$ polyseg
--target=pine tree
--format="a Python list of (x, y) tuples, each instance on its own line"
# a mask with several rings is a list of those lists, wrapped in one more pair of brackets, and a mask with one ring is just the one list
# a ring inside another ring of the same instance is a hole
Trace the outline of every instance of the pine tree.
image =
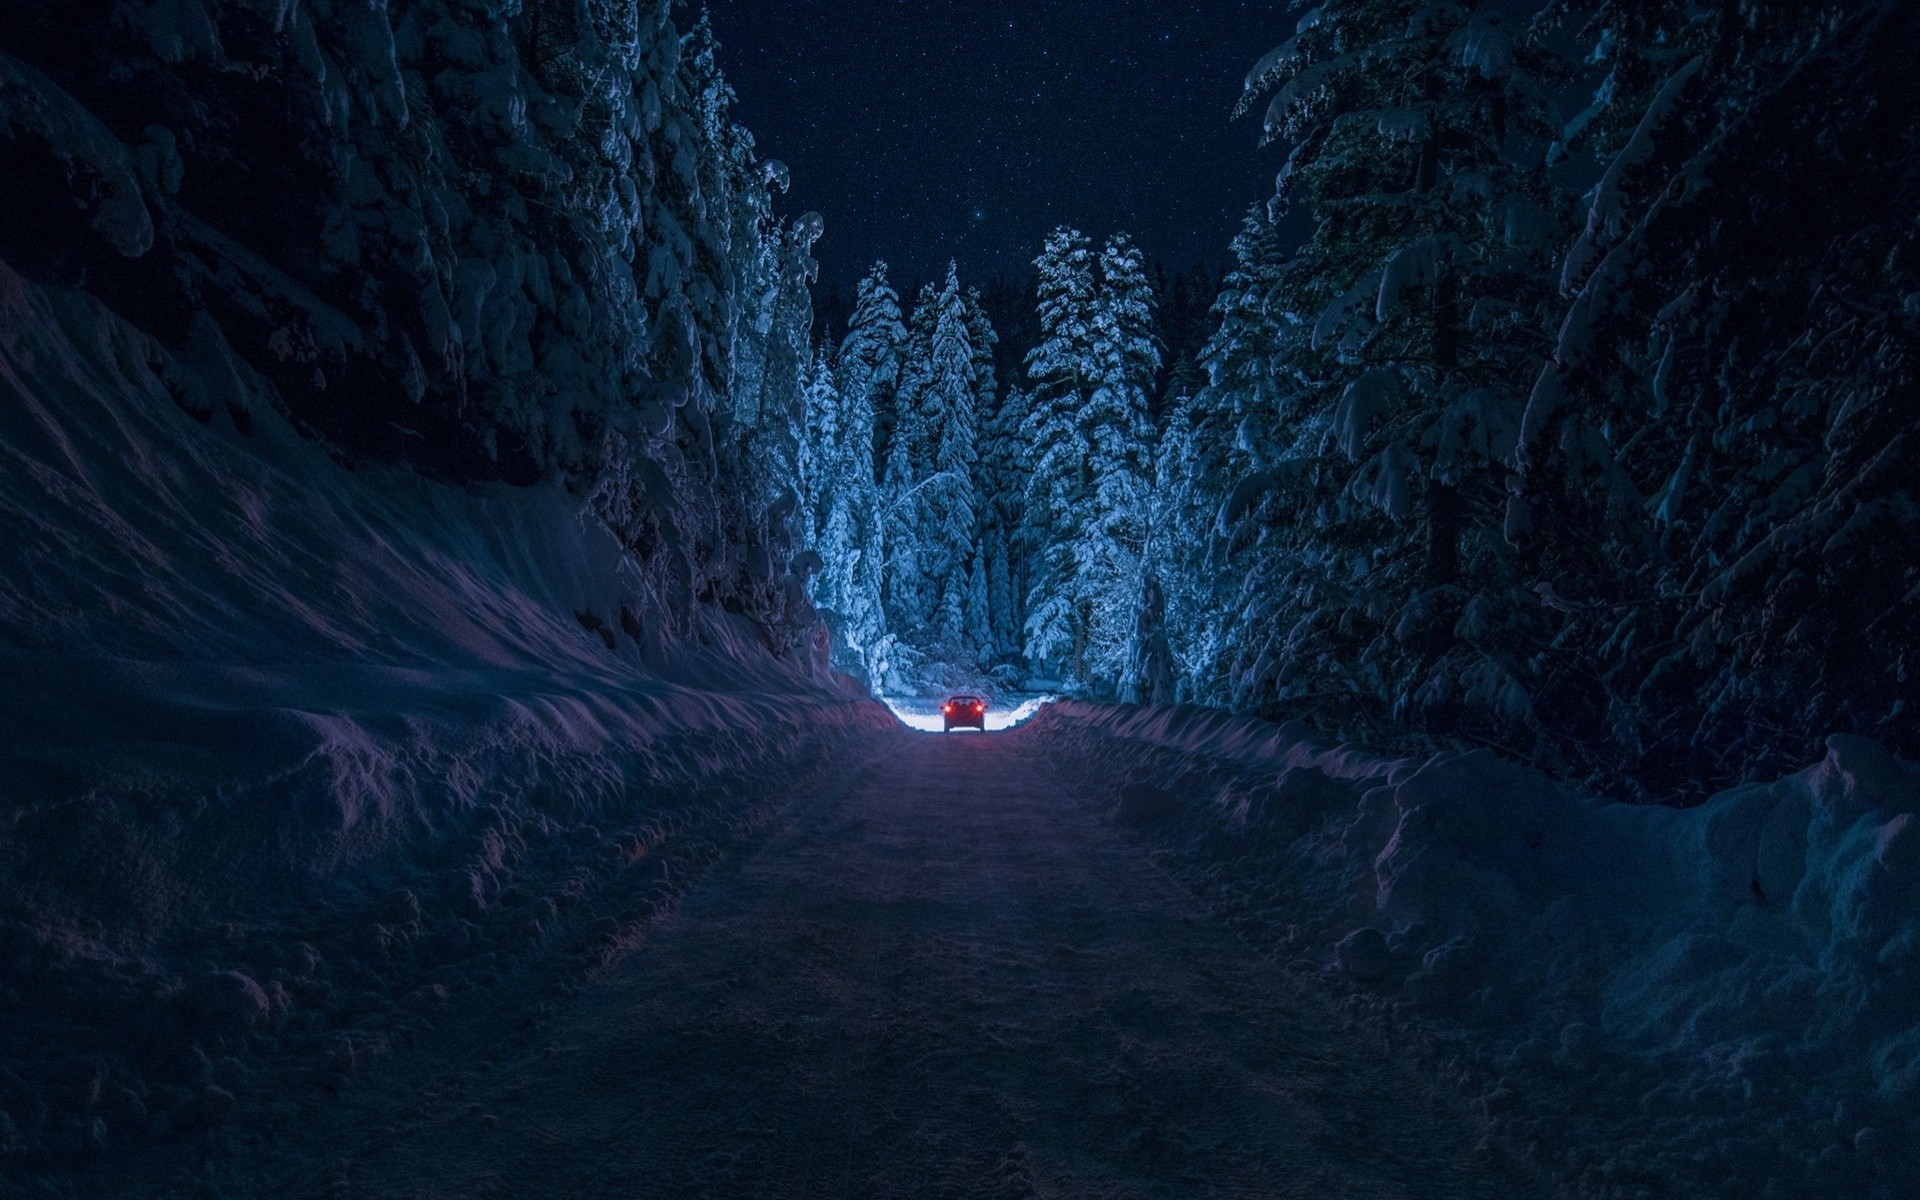
[(1601, 0), (1581, 7), (1592, 60), (1607, 72), (1590, 106), (1562, 132), (1563, 144), (1596, 148), (1603, 166), (1557, 278), (1570, 309), (1531, 395), (1514, 455), (1511, 538), (1548, 601), (1537, 643), (1583, 669), (1555, 671), (1533, 686), (1556, 719), (1542, 746), (1620, 783), (1687, 795), (1786, 767), (1832, 728), (1857, 729), (1915, 747), (1906, 714), (1920, 698), (1913, 646), (1920, 642), (1920, 568), (1887, 558), (1884, 547), (1910, 541), (1914, 506), (1911, 403), (1912, 326), (1896, 316), (1916, 289), (1913, 223), (1888, 217), (1884, 199), (1917, 186), (1911, 156), (1885, 156), (1882, 147), (1915, 143), (1915, 108), (1881, 99), (1911, 88), (1911, 45), (1920, 35), (1920, 9), (1896, 3), (1692, 5)]
[(1148, 402), (1161, 361), (1152, 331), (1154, 301), (1141, 252), (1122, 234), (1108, 241), (1100, 257), (1095, 304), (1091, 391), (1080, 417), (1088, 450), (1093, 489), (1077, 541), (1078, 587), (1085, 622), (1086, 660), (1090, 679), (1105, 683), (1123, 680), (1135, 653), (1150, 531), (1152, 429)]
[(1025, 497), (1032, 477), (1027, 436), (1028, 404), (1024, 391), (1010, 387), (989, 419), (982, 459), (986, 481), (982, 507), (982, 543), (986, 557), (990, 639), (984, 644), (992, 657), (1011, 657), (1022, 653), (1028, 549)]
[(977, 426), (983, 433), (998, 408), (999, 382), (997, 368), (999, 336), (989, 318), (977, 289), (968, 288), (965, 299), (967, 328), (973, 363), (974, 405)]
[(839, 355), (839, 388), (851, 404), (859, 404), (870, 414), (875, 433), (864, 457), (869, 464), (885, 463), (907, 334), (902, 319), (898, 295), (888, 283), (888, 264), (879, 261), (859, 284), (855, 305)]
[(963, 634), (967, 644), (983, 659), (993, 654), (992, 616), (990, 606), (989, 571), (986, 546), (983, 540), (976, 543), (972, 559), (968, 565)]
[(833, 561), (817, 535), (824, 527), (828, 509), (838, 488), (841, 460), (845, 452), (842, 443), (842, 422), (844, 402), (837, 385), (836, 374), (823, 347), (816, 353), (805, 397), (805, 425), (797, 462), (805, 539), (829, 562)]
[(1256, 522), (1241, 530), (1243, 592), (1233, 684), (1240, 704), (1263, 704), (1301, 693), (1342, 696), (1321, 706), (1358, 721), (1398, 718), (1437, 727), (1457, 721), (1463, 699), (1510, 723), (1529, 719), (1527, 697), (1508, 656), (1480, 651), (1472, 634), (1525, 618), (1502, 532), (1507, 470), (1527, 383), (1557, 312), (1544, 278), (1564, 226), (1564, 205), (1547, 180), (1542, 155), (1550, 70), (1539, 52), (1509, 35), (1489, 7), (1395, 0), (1335, 0), (1303, 18), (1298, 34), (1259, 62), (1247, 79), (1247, 102), (1268, 91), (1267, 136), (1294, 144), (1273, 207), (1307, 204), (1321, 224), (1269, 290), (1288, 314), (1270, 343), (1246, 347), (1261, 379), (1240, 399), (1242, 478), (1226, 506)]
[(927, 531), (934, 515), (927, 487), (937, 446), (926, 399), (932, 375), (932, 344), (938, 320), (938, 294), (932, 285), (924, 285), (917, 296), (901, 353), (900, 383), (896, 391), (882, 489), (887, 529), (886, 605), (890, 629), (904, 639), (920, 639), (932, 624), (941, 598), (936, 579), (929, 572), (932, 549)]
[(862, 281), (839, 353), (837, 382), (842, 404), (841, 427), (844, 446), (843, 491), (849, 511), (855, 557), (843, 597), (844, 639), (855, 649), (870, 680), (878, 680), (883, 665), (877, 659), (889, 631), (885, 598), (888, 539), (886, 501), (877, 461), (890, 441), (881, 417), (890, 425), (899, 384), (906, 331), (902, 322), (898, 295), (889, 284), (887, 263), (879, 262)]
[(1027, 425), (1034, 463), (1029, 490), (1029, 534), (1036, 548), (1035, 573), (1028, 593), (1027, 652), (1030, 659), (1062, 669), (1077, 686), (1106, 690), (1117, 687), (1127, 671), (1135, 631), (1147, 541), (1149, 398), (1160, 359), (1152, 334), (1153, 299), (1141, 255), (1124, 236), (1113, 238), (1097, 258), (1085, 236), (1065, 228), (1053, 234), (1037, 263), (1042, 340), (1028, 358), (1035, 391)]
[(924, 501), (927, 520), (922, 529), (922, 544), (927, 548), (922, 567), (940, 598), (936, 634), (944, 643), (955, 644), (966, 634), (967, 594), (977, 538), (974, 474), (978, 457), (976, 435), (977, 363), (970, 335), (969, 313), (954, 264), (950, 264), (946, 282), (937, 297), (938, 313), (931, 341), (926, 385), (921, 394), (924, 418), (935, 445)]
[(993, 527), (996, 520), (995, 498), (1002, 481), (994, 443), (1000, 402), (997, 364), (999, 336), (988, 316), (978, 289), (968, 288), (965, 299), (969, 344), (972, 352), (974, 392), (973, 420), (977, 450), (974, 472), (975, 512), (975, 559), (969, 582), (970, 589), (977, 589), (977, 603), (970, 602), (966, 638), (984, 660), (1003, 654), (994, 632), (996, 619), (993, 609), (990, 558), (999, 552), (990, 549), (1001, 541)]
[(1079, 604), (1078, 531), (1091, 500), (1090, 445), (1078, 417), (1090, 397), (1096, 297), (1095, 258), (1088, 238), (1077, 230), (1062, 228), (1052, 233), (1036, 263), (1041, 341), (1028, 354), (1028, 374), (1033, 386), (1024, 434), (1032, 464), (1023, 534), (1031, 552), (1024, 653), (1036, 670), (1084, 679), (1085, 631)]

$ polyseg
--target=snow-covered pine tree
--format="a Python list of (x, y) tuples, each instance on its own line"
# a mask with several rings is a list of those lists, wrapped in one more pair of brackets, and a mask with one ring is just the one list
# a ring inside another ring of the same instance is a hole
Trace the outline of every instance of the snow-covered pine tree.
[[(880, 261), (860, 283), (838, 359), (836, 381), (841, 407), (839, 426), (844, 438), (836, 504), (843, 497), (849, 516), (852, 554), (845, 581), (834, 585), (842, 623), (842, 637), (871, 679), (877, 677), (876, 653), (888, 631), (884, 600), (887, 535), (884, 503), (875, 457), (883, 435), (876, 427), (880, 414), (893, 412), (906, 334), (897, 294), (888, 283), (888, 266)], [(829, 558), (826, 569), (832, 574), (837, 565)]]
[[(824, 563), (812, 593), (832, 633), (835, 666), (871, 678), (873, 652), (886, 632), (877, 562), (883, 551), (872, 462), (871, 409), (864, 391), (842, 393), (835, 374), (817, 375), (808, 399), (817, 406), (833, 405), (833, 416), (812, 423), (816, 438), (809, 456), (817, 481), (812, 501), (819, 512), (818, 533), (812, 544)], [(827, 364), (824, 352), (819, 366)]]
[(806, 540), (829, 564), (834, 560), (818, 535), (825, 526), (825, 520), (838, 480), (843, 441), (842, 419), (844, 403), (825, 347), (816, 352), (805, 396), (805, 423), (798, 456), (798, 480)]
[(869, 424), (873, 426), (873, 443), (863, 456), (869, 464), (885, 463), (901, 372), (901, 360), (907, 338), (897, 292), (888, 284), (888, 265), (879, 261), (859, 283), (855, 304), (839, 354), (839, 388), (850, 405), (861, 405), (870, 415)]
[[(762, 503), (799, 513), (802, 474), (799, 459), (808, 416), (806, 394), (813, 381), (811, 366), (815, 352), (811, 334), (814, 323), (811, 288), (818, 278), (818, 265), (811, 254), (825, 227), (818, 213), (807, 213), (783, 225), (775, 265), (775, 283), (764, 338), (760, 340), (761, 390), (756, 422), (743, 437), (751, 458), (770, 474), (760, 498)], [(787, 542), (796, 549), (805, 545), (800, 528), (787, 529)]]
[(1092, 482), (1088, 469), (1090, 446), (1078, 417), (1090, 396), (1095, 359), (1096, 259), (1089, 239), (1077, 230), (1062, 227), (1050, 235), (1036, 263), (1038, 278), (1036, 291), (1041, 340), (1028, 354), (1027, 371), (1032, 387), (1024, 435), (1033, 467), (1027, 485), (1023, 538), (1031, 549), (1023, 651), (1033, 669), (1074, 683), (1085, 679), (1085, 624), (1079, 603), (1078, 526), (1091, 506)]
[(991, 619), (990, 657), (1009, 658), (1022, 654), (1029, 553), (1026, 497), (1032, 474), (1027, 436), (1029, 408), (1025, 391), (1011, 386), (1004, 394), (987, 425), (987, 436), (982, 456), (986, 481), (982, 506), (982, 539), (987, 565), (988, 607)]
[(1089, 456), (1091, 495), (1076, 540), (1078, 588), (1084, 621), (1088, 680), (1109, 688), (1123, 680), (1135, 660), (1150, 538), (1153, 432), (1148, 409), (1161, 362), (1153, 331), (1153, 297), (1142, 254), (1126, 235), (1117, 235), (1106, 243), (1099, 258), (1093, 315), (1091, 377), (1087, 402), (1079, 415)]
[(1333, 0), (1306, 13), (1295, 36), (1263, 58), (1248, 76), (1245, 105), (1267, 92), (1266, 136), (1293, 144), (1274, 207), (1304, 202), (1320, 220), (1315, 234), (1281, 273), (1279, 295), (1288, 316), (1273, 343), (1253, 350), (1273, 365), (1241, 405), (1242, 478), (1225, 508), (1258, 521), (1246, 554), (1233, 685), (1239, 703), (1258, 705), (1314, 693), (1320, 712), (1359, 722), (1390, 717), (1450, 729), (1470, 709), (1493, 736), (1515, 736), (1531, 717), (1525, 668), (1507, 649), (1532, 608), (1520, 602), (1502, 532), (1506, 469), (1529, 379), (1558, 311), (1544, 281), (1563, 230), (1562, 207), (1544, 173), (1550, 67), (1539, 51), (1510, 35), (1491, 6), (1415, 0)]
[[(606, 113), (603, 128), (626, 131), (576, 139), (562, 156), (522, 139), (512, 150), (518, 163), (549, 162), (542, 174), (571, 179), (560, 215), (595, 250), (567, 276), (540, 261), (543, 251), (510, 252), (494, 264), (462, 254), (468, 304), (482, 310), (523, 297), (522, 280), (556, 295), (565, 328), (585, 330), (604, 320), (624, 325), (623, 345), (586, 346), (571, 336), (541, 336), (504, 312), (492, 320), (463, 310), (460, 321), (477, 351), (527, 359), (514, 373), (570, 397), (613, 386), (626, 397), (617, 412), (563, 417), (557, 407), (541, 435), (566, 459), (584, 433), (600, 431), (607, 470), (593, 491), (596, 510), (632, 550), (650, 589), (672, 610), (698, 599), (722, 599), (757, 617), (778, 652), (803, 642), (814, 620), (803, 586), (786, 569), (798, 541), (796, 475), (810, 355), (812, 245), (822, 229), (817, 215), (783, 223), (773, 213), (773, 194), (785, 187), (785, 168), (758, 158), (751, 135), (731, 121), (732, 92), (719, 71), (710, 26), (698, 26), (684, 38), (673, 31), (668, 3), (644, 3), (583, 10), (554, 26), (573, 40), (564, 54), (536, 53), (525, 65), (550, 91)], [(730, 481), (702, 511), (662, 514), (661, 497), (704, 489), (721, 478)], [(669, 527), (683, 553), (659, 555)], [(491, 256), (513, 243), (493, 232)], [(580, 278), (585, 287), (555, 287), (559, 278)], [(592, 295), (594, 313), (575, 311)]]
[[(853, 506), (848, 495), (851, 447), (858, 433), (846, 425), (847, 404), (838, 387), (837, 372), (824, 346), (817, 351), (805, 396), (806, 420), (799, 456), (799, 484), (806, 545), (820, 557), (822, 566), (812, 583), (812, 598), (835, 629), (844, 622), (859, 552)], [(842, 649), (837, 637), (835, 650)]]
[(1920, 564), (1888, 560), (1883, 548), (1913, 540), (1913, 408), (1894, 399), (1910, 389), (1915, 340), (1907, 297), (1920, 290), (1913, 222), (1891, 216), (1886, 199), (1919, 188), (1913, 156), (1884, 154), (1884, 147), (1916, 144), (1916, 106), (1885, 104), (1883, 97), (1912, 87), (1910, 46), (1920, 39), (1920, 9), (1893, 2), (1695, 6), (1601, 0), (1579, 6), (1595, 61), (1608, 72), (1589, 108), (1562, 135), (1571, 149), (1595, 148), (1601, 169), (1559, 279), (1571, 309), (1531, 398), (1516, 452), (1515, 533), (1526, 566), (1547, 590), (1552, 653), (1583, 665), (1549, 680), (1555, 751), (1617, 785), (1638, 783), (1657, 795), (1693, 794), (1786, 766), (1835, 728), (1870, 732), (1913, 754), (1920, 746), (1907, 715), (1920, 700)]
[(922, 417), (931, 436), (933, 454), (922, 497), (926, 521), (922, 529), (923, 570), (938, 599), (934, 637), (945, 646), (957, 648), (967, 632), (967, 595), (977, 539), (975, 472), (978, 456), (976, 432), (977, 368), (966, 298), (960, 286), (956, 264), (950, 263), (946, 279), (937, 296), (937, 315), (931, 340), (926, 384), (921, 394)]
[(964, 611), (964, 637), (967, 644), (973, 648), (977, 662), (992, 656), (992, 619), (989, 594), (989, 569), (984, 541), (976, 541), (973, 557), (968, 567)]
[(936, 447), (925, 396), (932, 376), (932, 343), (939, 316), (938, 293), (931, 284), (922, 286), (914, 305), (900, 359), (901, 369), (888, 441), (882, 488), (888, 547), (885, 595), (890, 631), (909, 641), (920, 638), (931, 624), (941, 595), (928, 570), (930, 509), (927, 484)]
[[(1233, 389), (1212, 389), (1198, 371), (1175, 370), (1163, 406), (1167, 416), (1156, 447), (1153, 537), (1148, 567), (1162, 584), (1166, 632), (1178, 699), (1209, 704), (1226, 704), (1224, 664), (1238, 596), (1238, 581), (1226, 570), (1225, 543), (1215, 528), (1233, 476), (1234, 430)], [(1229, 278), (1221, 304), (1240, 303), (1236, 285), (1244, 283), (1249, 250), (1244, 240), (1235, 242), (1242, 263)], [(1239, 335), (1220, 332), (1212, 344), (1222, 348)], [(1263, 228), (1269, 227), (1263, 215), (1256, 219)]]
[(996, 519), (994, 497), (1001, 475), (993, 444), (1000, 407), (997, 365), (999, 337), (988, 316), (978, 289), (968, 288), (965, 299), (969, 341), (973, 362), (974, 399), (973, 418), (977, 451), (974, 470), (975, 550), (969, 578), (968, 640), (983, 661), (1003, 654), (995, 634), (996, 616), (991, 581), (993, 557), (1004, 557), (1004, 551), (989, 548), (996, 539), (991, 529)]
[(1114, 237), (1097, 257), (1085, 235), (1065, 228), (1052, 235), (1038, 261), (1041, 342), (1028, 356), (1034, 391), (1026, 429), (1034, 464), (1028, 490), (1028, 534), (1036, 549), (1028, 606), (1027, 655), (1076, 686), (1105, 691), (1116, 689), (1129, 667), (1143, 576), (1150, 466), (1148, 401), (1160, 361), (1152, 335), (1153, 300), (1141, 255), (1125, 236)]
[(969, 341), (972, 353), (976, 419), (983, 427), (997, 410), (1000, 383), (996, 365), (1000, 338), (987, 313), (978, 288), (968, 287), (964, 298)]

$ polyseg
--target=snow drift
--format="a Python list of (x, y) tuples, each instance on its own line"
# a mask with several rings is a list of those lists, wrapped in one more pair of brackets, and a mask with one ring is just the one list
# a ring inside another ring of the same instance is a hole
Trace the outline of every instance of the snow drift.
[(601, 4), (280, 2), (75, 5), (21, 0), (0, 13), (0, 417), (0, 1043), (0, 1197), (89, 1159), (183, 1147), (179, 1135), (296, 1119), (305, 1086), (337, 1087), (463, 992), (594, 969), (640, 944), (650, 920), (711, 863), (751, 842), (794, 788), (816, 781), (849, 731), (891, 719), (827, 675), (791, 499), (818, 217), (774, 213), (786, 176), (732, 119), (710, 28), (677, 29), (670, 0)]
[(222, 1126), (236, 1109), (289, 1104), (301, 1086), (338, 1087), (464, 991), (502, 985), (541, 960), (552, 973), (595, 969), (643, 941), (649, 919), (724, 851), (747, 844), (794, 788), (816, 778), (851, 730), (892, 726), (884, 709), (833, 684), (812, 646), (775, 656), (762, 626), (710, 604), (663, 611), (602, 524), (562, 487), (446, 486), (394, 466), (345, 465), (264, 407), (242, 428), (222, 409), (202, 424), (175, 402), (177, 389), (228, 386), (204, 365), (184, 362), (85, 295), (43, 287), (0, 268), (0, 595), (0, 1048), (0, 1163), (36, 1171)]
[(1250, 932), (1310, 966), (1350, 976), (1363, 1002), (1469, 1035), (1448, 1057), (1475, 1063), (1490, 1135), (1524, 1148), (1534, 1130), (1585, 1126), (1628, 1153), (1571, 1162), (1596, 1191), (1654, 1186), (1659, 1194), (1832, 1195), (1845, 1188), (1891, 1197), (1918, 1166), (1920, 1084), (1920, 771), (1864, 738), (1834, 736), (1822, 761), (1785, 779), (1733, 788), (1692, 809), (1608, 803), (1482, 751), (1390, 760), (1318, 740), (1301, 722), (1278, 725), (1196, 709), (1105, 710), (1063, 702), (1035, 722), (1081, 741), (1089, 768), (1118, 762), (1113, 814), (1148, 837), (1174, 871)]

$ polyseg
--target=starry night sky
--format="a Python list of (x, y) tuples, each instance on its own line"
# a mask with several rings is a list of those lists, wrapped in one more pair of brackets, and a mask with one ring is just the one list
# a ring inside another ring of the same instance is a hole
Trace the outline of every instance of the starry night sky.
[(1097, 237), (1124, 230), (1170, 267), (1222, 264), (1247, 206), (1267, 200), (1283, 150), (1258, 147), (1257, 115), (1228, 122), (1245, 73), (1259, 56), (1286, 37), (1294, 23), (1279, 0), (1019, 0), (709, 0), (726, 73), (740, 95), (736, 116), (755, 133), (762, 153), (789, 163), (794, 181), (784, 212), (820, 211), (827, 233), (817, 250), (824, 285), (849, 288), (876, 257), (888, 259), (900, 290), (943, 272), (948, 259), (958, 259), (964, 279), (1023, 278), (1049, 229), (1068, 222)]

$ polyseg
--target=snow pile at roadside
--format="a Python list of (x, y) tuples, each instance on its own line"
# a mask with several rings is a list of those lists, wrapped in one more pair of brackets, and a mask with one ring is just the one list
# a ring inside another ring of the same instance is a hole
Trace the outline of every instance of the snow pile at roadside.
[(314, 1089), (334, 1090), (469, 993), (602, 968), (643, 942), (650, 922), (711, 864), (750, 845), (796, 791), (822, 781), (855, 735), (894, 724), (884, 709), (829, 679), (819, 650), (775, 656), (754, 624), (709, 604), (667, 611), (627, 572), (615, 541), (560, 488), (446, 487), (389, 467), (344, 467), (262, 405), (243, 431), (221, 407), (200, 424), (174, 401), (176, 387), (245, 386), (178, 360), (87, 297), (40, 288), (0, 266), (0, 612), (0, 1102), (0, 1197), (100, 1155), (146, 1154), (230, 1127), (292, 1121)]
[(1316, 740), (1307, 728), (1184, 709), (1105, 710), (1067, 702), (1039, 720), (1085, 743), (1088, 761), (1121, 773), (1114, 815), (1147, 835), (1169, 867), (1250, 933), (1308, 962), (1345, 975), (1401, 1015), (1471, 1032), (1490, 1136), (1512, 1146), (1573, 1131), (1594, 1150), (1570, 1152), (1567, 1163), (1600, 1193), (1830, 1195), (1843, 1188), (1890, 1196), (1920, 1168), (1920, 771), (1860, 737), (1834, 736), (1822, 761), (1786, 779), (1732, 789), (1691, 811), (1604, 802), (1481, 751), (1393, 761)]

